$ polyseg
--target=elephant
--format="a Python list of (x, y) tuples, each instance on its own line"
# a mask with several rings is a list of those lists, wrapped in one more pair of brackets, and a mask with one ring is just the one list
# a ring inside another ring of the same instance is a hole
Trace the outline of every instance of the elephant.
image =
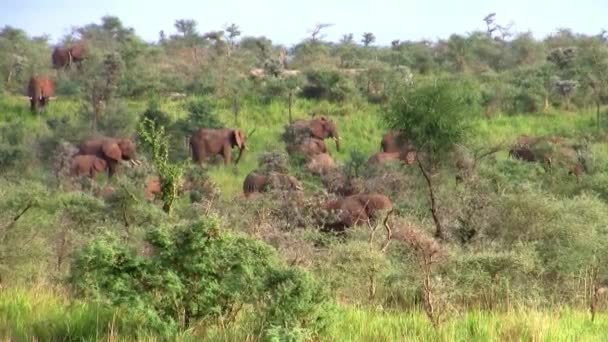
[(295, 177), (281, 173), (273, 172), (266, 174), (261, 174), (254, 171), (247, 175), (243, 184), (243, 192), (245, 197), (247, 198), (256, 193), (266, 192), (271, 189), (281, 189), (295, 191), (300, 191), (303, 189), (301, 184)]
[(381, 143), (381, 151), (389, 153), (400, 152), (404, 152), (406, 153), (415, 150), (413, 146), (400, 132), (396, 131), (388, 131), (383, 137)]
[(27, 92), (30, 102), (30, 110), (34, 112), (45, 107), (47, 105), (54, 93), (55, 88), (54, 83), (48, 76), (37, 75), (30, 78)]
[(335, 123), (330, 119), (324, 116), (319, 117), (311, 120), (305, 121), (302, 120), (294, 122), (288, 129), (295, 134), (303, 129), (306, 130), (309, 137), (314, 138), (320, 140), (324, 140), (328, 138), (332, 138), (335, 142), (337, 151), (341, 150), (340, 149), (340, 140)]
[(322, 140), (329, 138), (332, 138), (335, 142), (337, 151), (341, 150), (340, 149), (340, 140), (335, 123), (331, 120), (324, 116), (308, 121), (308, 127), (311, 133), (311, 137)]
[(376, 165), (394, 161), (403, 161), (408, 165), (412, 165), (416, 160), (416, 151), (410, 151), (405, 153), (399, 152), (378, 152), (371, 156), (367, 161), (368, 165)]
[(327, 154), (327, 148), (323, 140), (315, 138), (305, 138), (300, 144), (294, 145), (288, 145), (287, 150), (289, 154), (299, 154), (303, 155), (307, 157), (311, 157), (320, 154)]
[(80, 145), (77, 155), (94, 155), (106, 161), (108, 168), (108, 174), (111, 178), (115, 173), (119, 171), (119, 165), (122, 160), (128, 160), (134, 165), (139, 165), (140, 163), (136, 157), (135, 144), (129, 139), (117, 138), (101, 137), (87, 140)]
[(107, 162), (103, 159), (98, 157), (95, 155), (76, 155), (72, 160), (70, 168), (70, 175), (75, 176), (87, 176), (91, 178), (95, 178), (98, 173), (104, 171), (108, 166)]
[(529, 162), (535, 162), (536, 158), (534, 154), (530, 149), (529, 147), (525, 146), (520, 146), (512, 148), (509, 152), (509, 156), (513, 158), (523, 160)]
[(73, 63), (77, 63), (80, 64), (84, 59), (86, 55), (87, 51), (87, 47), (85, 41), (80, 41), (69, 47), (62, 46), (58, 46), (53, 50), (52, 57), (52, 63), (54, 68), (57, 69), (63, 68), (69, 66)]
[(310, 172), (321, 175), (327, 173), (332, 170), (336, 167), (334, 161), (329, 154), (325, 153), (317, 154), (311, 157), (306, 165), (306, 167)]
[(223, 156), (224, 162), (227, 166), (231, 162), (232, 150), (235, 146), (239, 148), (239, 155), (235, 161), (236, 165), (243, 154), (244, 150), (248, 149), (246, 143), (246, 138), (242, 131), (235, 129), (215, 129), (201, 128), (194, 133), (190, 138), (189, 143), (192, 154), (193, 161), (200, 165), (206, 158), (220, 154)]
[(387, 210), (392, 210), (393, 206), (391, 201), (387, 196), (377, 193), (363, 193), (327, 201), (323, 204), (322, 208), (331, 212), (336, 212), (337, 216), (337, 221), (324, 224), (323, 230), (328, 231), (343, 232), (346, 228), (366, 223), (370, 223), (373, 219), (377, 218), (377, 214), (381, 211)]

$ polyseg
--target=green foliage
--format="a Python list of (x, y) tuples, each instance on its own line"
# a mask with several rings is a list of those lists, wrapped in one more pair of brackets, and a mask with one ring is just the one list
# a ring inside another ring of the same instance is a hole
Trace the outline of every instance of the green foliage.
[(145, 315), (150, 328), (163, 334), (174, 333), (179, 328), (187, 328), (201, 319), (216, 318), (230, 319), (244, 304), (262, 305), (260, 321), (262, 329), (274, 325), (287, 330), (295, 328), (316, 329), (323, 326), (320, 305), (325, 299), (320, 294), (320, 287), (305, 273), (283, 270), (271, 249), (262, 243), (246, 238), (221, 232), (216, 221), (209, 217), (206, 221), (172, 229), (156, 228), (150, 231), (145, 238), (150, 250), (149, 257), (138, 256), (132, 249), (114, 239), (96, 240), (82, 249), (75, 258), (70, 279), (76, 291), (83, 296), (119, 306), (137, 316)]
[(340, 102), (352, 99), (355, 93), (355, 88), (352, 80), (346, 75), (337, 70), (325, 70), (319, 69), (306, 72), (306, 82), (302, 89), (302, 97), (310, 99), (323, 99), (331, 101)]
[(144, 117), (140, 124), (139, 130), (139, 134), (142, 140), (151, 152), (153, 162), (161, 184), (161, 198), (164, 204), (162, 209), (170, 215), (174, 202), (178, 195), (178, 190), (180, 182), (184, 169), (181, 165), (172, 164), (169, 159), (169, 140), (165, 133), (164, 126), (157, 126), (155, 122), (149, 119)]
[(417, 146), (426, 153), (431, 160), (435, 160), (450, 151), (454, 145), (464, 141), (474, 118), (478, 111), (479, 95), (473, 83), (462, 80), (446, 78), (437, 78), (439, 79), (420, 80), (411, 87), (405, 88), (401, 94), (396, 94), (391, 103), (390, 110), (385, 117), (390, 128), (400, 131)]

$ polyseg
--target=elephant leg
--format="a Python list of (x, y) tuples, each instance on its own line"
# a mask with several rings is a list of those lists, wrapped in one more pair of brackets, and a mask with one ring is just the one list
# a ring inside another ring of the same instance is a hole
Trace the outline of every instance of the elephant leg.
[(225, 144), (222, 151), (224, 159), (224, 164), (227, 165), (231, 163), (231, 159), (232, 149), (231, 145), (227, 144)]

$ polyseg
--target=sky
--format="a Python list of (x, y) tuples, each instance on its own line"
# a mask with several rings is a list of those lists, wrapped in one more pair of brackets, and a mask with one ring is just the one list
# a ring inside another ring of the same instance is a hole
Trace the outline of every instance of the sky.
[(503, 25), (513, 23), (513, 31), (518, 32), (532, 31), (537, 38), (542, 38), (560, 28), (569, 28), (578, 33), (597, 34), (604, 28), (608, 29), (608, 0), (361, 0), (170, 0), (0, 0), (0, 27), (7, 25), (23, 29), (32, 36), (49, 34), (53, 43), (69, 32), (72, 27), (99, 21), (103, 15), (113, 15), (119, 17), (125, 26), (134, 28), (139, 36), (148, 41), (157, 41), (160, 29), (169, 35), (176, 32), (173, 25), (176, 19), (193, 19), (197, 21), (199, 33), (221, 29), (231, 23), (237, 23), (244, 35), (257, 36), (264, 35), (279, 44), (292, 45), (307, 37), (309, 30), (319, 23), (332, 23), (331, 27), (326, 30), (326, 40), (337, 41), (344, 33), (353, 33), (358, 41), (363, 32), (373, 32), (377, 39), (375, 44), (388, 45), (394, 39), (411, 40), (447, 38), (452, 33), (464, 34), (486, 28), (482, 18), (489, 13), (496, 12), (496, 23)]

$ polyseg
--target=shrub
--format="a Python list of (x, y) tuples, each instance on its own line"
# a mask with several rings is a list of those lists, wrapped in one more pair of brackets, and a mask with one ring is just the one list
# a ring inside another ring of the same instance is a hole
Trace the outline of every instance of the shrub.
[(303, 88), (301, 93), (304, 98), (313, 99), (323, 99), (331, 101), (342, 102), (352, 98), (356, 93), (356, 89), (353, 81), (345, 75), (336, 70), (311, 70), (306, 73), (306, 83)]
[(321, 294), (320, 287), (305, 273), (298, 271), (288, 271), (280, 264), (276, 255), (270, 247), (260, 242), (243, 237), (221, 232), (215, 219), (210, 219), (174, 229), (156, 228), (148, 233), (145, 240), (149, 246), (148, 257), (137, 255), (134, 250), (112, 238), (99, 239), (89, 244), (77, 253), (74, 259), (70, 281), (78, 294), (121, 307), (138, 316), (145, 316), (149, 329), (165, 334), (174, 333), (180, 328), (190, 327), (199, 320), (211, 318), (231, 321), (246, 303), (259, 307), (257, 312), (268, 318), (258, 322), (264, 330), (271, 324), (287, 329), (299, 327), (305, 329), (317, 329), (322, 326), (322, 304), (325, 298)]

